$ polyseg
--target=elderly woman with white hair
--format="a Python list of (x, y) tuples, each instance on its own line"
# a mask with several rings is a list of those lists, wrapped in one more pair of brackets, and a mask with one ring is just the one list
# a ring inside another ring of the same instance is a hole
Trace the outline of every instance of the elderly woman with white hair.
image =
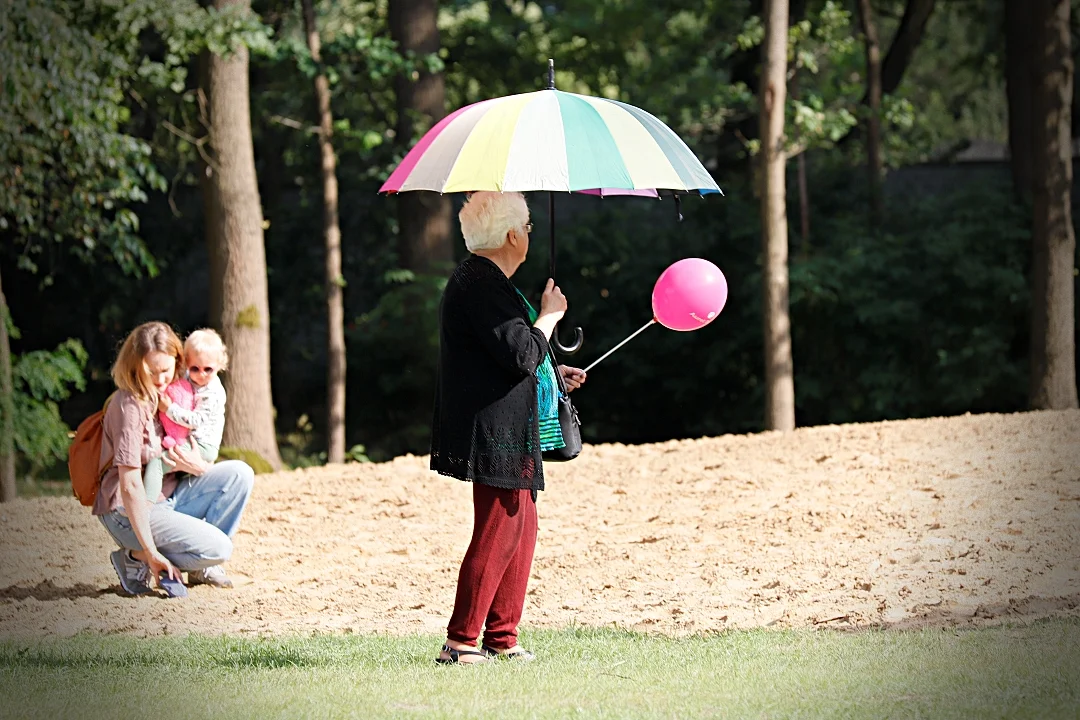
[[(478, 192), (471, 195), (458, 215), (469, 255), (449, 278), (440, 306), (440, 355), (431, 447), (431, 469), (473, 484), (474, 527), (471, 543), (460, 568), (454, 610), (448, 625), (447, 639), (437, 659), (440, 663), (471, 664), (499, 657), (530, 661), (534, 655), (517, 645), (517, 627), (522, 614), (537, 534), (536, 492), (545, 489), (541, 452), (563, 446), (557, 415), (558, 384), (555, 372), (561, 373), (569, 390), (586, 381), (582, 369), (554, 365), (549, 348), (550, 337), (567, 308), (566, 298), (549, 278), (537, 312), (509, 280), (527, 257), (531, 225), (525, 198), (519, 193)], [(483, 641), (479, 650), (476, 643), (483, 629)]]

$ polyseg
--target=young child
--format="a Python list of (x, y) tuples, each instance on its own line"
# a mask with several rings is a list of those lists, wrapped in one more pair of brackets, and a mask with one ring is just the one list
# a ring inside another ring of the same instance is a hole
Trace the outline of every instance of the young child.
[[(167, 430), (167, 437), (163, 446), (183, 435), (181, 428), (190, 430), (188, 442), (180, 445), (199, 450), (200, 457), (212, 463), (218, 457), (224, 426), (224, 414), (226, 394), (218, 373), (227, 369), (228, 359), (227, 350), (219, 334), (211, 329), (200, 329), (191, 333), (185, 340), (184, 349), (188, 380), (193, 390), (193, 404), (187, 408), (182, 393), (165, 393), (158, 399), (163, 423)], [(149, 499), (154, 502), (160, 499), (162, 479), (168, 468), (160, 457), (148, 463), (144, 472), (144, 484)], [(172, 432), (168, 432), (168, 427), (176, 427)], [(174, 401), (173, 397), (179, 398), (180, 402)]]

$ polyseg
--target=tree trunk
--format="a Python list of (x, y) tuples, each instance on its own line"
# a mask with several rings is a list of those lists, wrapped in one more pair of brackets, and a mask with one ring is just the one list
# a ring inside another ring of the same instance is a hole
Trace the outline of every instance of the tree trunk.
[[(341, 238), (338, 208), (338, 187), (336, 175), (336, 160), (332, 142), (333, 127), (328, 80), (321, 67), (315, 78), (315, 93), (318, 105), (320, 130), (319, 139), (324, 200), (325, 270), (328, 334), (327, 406), (328, 462), (340, 463), (345, 461), (345, 431), (346, 365), (341, 258)], [(307, 42), (313, 61), (321, 66), (320, 40), (312, 0), (301, 0)]]
[(1026, 4), (1031, 17), (1034, 79), (1032, 91), (1033, 107), (1033, 240), (1030, 405), (1032, 409), (1065, 409), (1078, 407), (1075, 358), (1074, 271), (1076, 243), (1071, 214), (1072, 162), (1071, 117), (1074, 67), (1071, 52), (1069, 0), (1036, 0)]
[[(398, 248), (401, 267), (420, 272), (434, 271), (453, 262), (452, 209), (449, 197), (430, 192), (407, 192), (396, 195), (399, 226)], [(397, 140), (404, 148), (411, 145), (415, 135), (426, 130), (445, 116), (445, 86), (443, 74), (419, 70), (410, 77), (401, 76), (396, 79), (397, 121), (395, 131)], [(437, 18), (437, 0), (389, 0), (389, 21), (391, 34), (402, 54), (412, 51), (418, 57), (438, 53), (440, 46)]]
[(924, 33), (926, 26), (935, 6), (935, 0), (908, 0), (899, 26), (881, 66), (882, 94), (891, 94), (898, 88), (904, 74)]
[[(230, 353), (230, 367), (224, 378), (228, 397), (223, 445), (256, 452), (276, 469), (282, 467), (276, 438), (271, 387), (269, 309), (263, 218), (256, 177), (251, 129), (247, 48), (241, 47), (228, 59), (208, 53), (205, 58), (204, 89), (211, 161), (202, 175), (206, 230), (210, 262), (211, 323), (221, 331)], [(213, 0), (217, 9), (237, 4), (250, 9), (250, 0)]]
[(1036, 49), (1033, 43), (1033, 22), (1031, 9), (1027, 0), (1005, 0), (1005, 29), (1006, 51), (1005, 73), (1009, 128), (1010, 165), (1015, 195), (1023, 202), (1031, 202), (1033, 190), (1034, 135), (1033, 94), (1035, 86), (1040, 82), (1034, 67)]
[(866, 143), (871, 203), (871, 226), (876, 227), (880, 224), (883, 213), (882, 182), (884, 169), (881, 142), (882, 71), (879, 40), (870, 0), (858, 0), (859, 17), (865, 41), (868, 110)]
[(764, 301), (763, 305), (766, 395), (766, 429), (790, 430), (795, 427), (793, 367), (789, 307), (788, 248), (785, 176), (786, 155), (784, 128), (786, 89), (788, 19), (788, 0), (767, 0), (765, 8), (766, 27), (759, 98), (762, 180), (761, 213), (764, 266), (763, 279)]
[(801, 251), (804, 258), (809, 256), (810, 248), (810, 214), (806, 160), (806, 152), (801, 152), (797, 158), (797, 178), (800, 206)]
[[(881, 65), (881, 91), (883, 95), (891, 94), (898, 88), (918, 46), (924, 34), (927, 23), (933, 12), (937, 0), (907, 0), (900, 24)], [(860, 133), (857, 127), (851, 129), (837, 144), (843, 144), (859, 137)], [(870, 100), (868, 92), (862, 99), (863, 105), (868, 105)]]
[(8, 329), (9, 308), (0, 283), (0, 502), (9, 502), (15, 500), (17, 493), (15, 466), (14, 427), (14, 393), (10, 341)]

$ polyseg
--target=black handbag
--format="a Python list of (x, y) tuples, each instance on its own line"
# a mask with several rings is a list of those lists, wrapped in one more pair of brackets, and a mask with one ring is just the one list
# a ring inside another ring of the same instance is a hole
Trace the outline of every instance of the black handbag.
[(543, 461), (554, 462), (564, 462), (572, 460), (581, 453), (582, 447), (579, 416), (570, 398), (556, 359), (549, 346), (549, 352), (559, 387), (558, 410), (558, 416), (564, 447), (542, 452)]

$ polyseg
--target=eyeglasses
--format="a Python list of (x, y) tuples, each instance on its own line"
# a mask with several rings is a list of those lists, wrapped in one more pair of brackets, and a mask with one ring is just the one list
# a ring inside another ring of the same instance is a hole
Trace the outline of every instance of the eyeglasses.
[(205, 373), (209, 374), (214, 372), (215, 368), (212, 366), (203, 367), (195, 366), (191, 366), (188, 368), (189, 374)]
[(530, 222), (524, 225), (523, 228), (524, 229), (526, 233), (531, 233), (533, 229), (533, 224)]

